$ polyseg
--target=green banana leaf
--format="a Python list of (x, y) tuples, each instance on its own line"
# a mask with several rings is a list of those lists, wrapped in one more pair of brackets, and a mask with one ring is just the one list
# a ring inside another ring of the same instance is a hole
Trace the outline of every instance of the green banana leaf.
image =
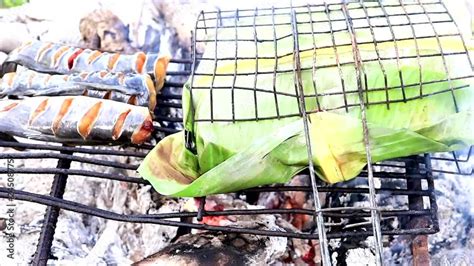
[[(259, 42), (256, 48), (253, 42), (226, 42), (206, 46), (204, 57), (233, 58), (236, 49), (240, 57), (253, 58), (258, 50), (259, 57), (272, 56), (275, 50), (281, 56), (276, 63), (274, 59), (219, 60), (214, 70), (214, 62), (205, 60), (200, 63), (192, 84), (188, 81), (183, 90), (184, 129), (194, 132), (197, 155), (185, 148), (185, 138), (182, 132), (166, 137), (150, 152), (137, 171), (161, 194), (184, 197), (194, 197), (235, 191), (266, 184), (284, 183), (308, 165), (307, 148), (295, 90), (293, 67), (293, 40), (291, 36), (279, 38), (276, 48), (274, 42)], [(434, 38), (417, 39), (417, 50), (414, 40), (378, 43), (376, 51), (375, 44), (366, 42), (358, 47), (362, 61), (363, 97), (368, 106), (366, 111), (371, 155), (374, 162), (428, 152), (452, 151), (474, 144), (472, 68), (467, 59), (462, 41), (457, 37), (440, 37), (440, 43)], [(302, 83), (305, 95), (314, 95), (316, 88), (320, 97), (305, 96), (306, 110), (310, 112), (309, 119), (311, 144), (316, 171), (319, 177), (330, 183), (345, 181), (357, 176), (366, 164), (366, 158), (359, 101), (356, 70), (353, 63), (354, 58), (349, 33), (341, 31), (335, 34), (335, 43), (350, 43), (336, 47), (341, 68), (335, 67), (336, 57), (330, 34), (299, 35)], [(235, 37), (234, 29), (222, 28), (217, 33), (218, 39)], [(289, 25), (276, 27), (276, 36), (284, 36), (292, 31)], [(372, 38), (369, 31), (356, 31), (358, 42)], [(257, 29), (258, 38), (272, 38), (272, 31)], [(244, 27), (238, 34), (253, 38), (253, 30)], [(297, 29), (301, 32), (307, 31), (311, 23), (300, 23)], [(445, 53), (459, 54), (442, 58), (439, 54), (440, 45)], [(211, 103), (213, 123), (195, 121), (211, 118)], [(374, 60), (378, 57), (404, 59)], [(258, 90), (247, 90), (238, 88), (253, 88), (255, 83)], [(299, 14), (298, 22), (308, 18)], [(213, 73), (217, 73), (214, 77), (198, 73)], [(273, 71), (276, 64), (278, 72), (274, 78)], [(249, 73), (244, 75), (223, 75), (222, 74)], [(233, 118), (237, 122), (221, 122)], [(313, 24), (321, 28), (324, 32), (324, 25)], [(257, 69), (264, 74), (254, 75)], [(270, 120), (279, 114), (282, 118)], [(313, 13), (313, 19), (321, 14)], [(224, 89), (232, 85), (234, 89)], [(256, 113), (260, 119), (255, 121)]]

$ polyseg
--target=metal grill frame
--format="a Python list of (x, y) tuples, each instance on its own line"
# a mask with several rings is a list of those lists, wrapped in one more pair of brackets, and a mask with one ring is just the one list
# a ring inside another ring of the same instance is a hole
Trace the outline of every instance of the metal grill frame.
[[(302, 214), (320, 217), (318, 228), (323, 229), (324, 219), (359, 217), (374, 217), (374, 214), (382, 217), (400, 217), (411, 221), (419, 219), (424, 219), (427, 226), (412, 226), (411, 223), (404, 228), (389, 230), (380, 230), (380, 236), (401, 235), (420, 235), (436, 233), (439, 229), (436, 213), (437, 209), (436, 200), (434, 192), (433, 173), (453, 173), (473, 176), (471, 172), (462, 172), (461, 164), (468, 162), (473, 148), (471, 147), (466, 158), (459, 157), (453, 152), (452, 157), (424, 155), (375, 164), (388, 170), (371, 172), (372, 166), (362, 173), (358, 179), (368, 178), (369, 188), (328, 186), (312, 178), (312, 186), (272, 186), (249, 189), (240, 193), (257, 193), (269, 191), (300, 191), (322, 193), (349, 193), (369, 195), (372, 200), (385, 193), (408, 198), (408, 210), (387, 210), (376, 206), (373, 201), (371, 208), (347, 207), (320, 207), (315, 209), (275, 209), (206, 211), (202, 203), (197, 212), (187, 212), (146, 215), (126, 215), (87, 206), (83, 204), (62, 199), (65, 190), (68, 176), (75, 175), (140, 184), (149, 184), (145, 180), (134, 177), (109, 174), (70, 168), (70, 164), (74, 161), (123, 169), (136, 169), (137, 165), (130, 165), (81, 157), (79, 154), (106, 154), (112, 156), (128, 156), (143, 158), (152, 145), (141, 145), (141, 151), (127, 149), (123, 150), (106, 149), (99, 150), (82, 147), (70, 147), (47, 144), (34, 144), (0, 141), (0, 147), (23, 148), (27, 150), (22, 153), (5, 153), (0, 155), (0, 159), (17, 159), (50, 158), (58, 159), (57, 168), (29, 169), (15, 169), (15, 173), (36, 174), (55, 174), (49, 196), (0, 187), (0, 198), (8, 198), (9, 193), (13, 192), (17, 200), (26, 201), (47, 205), (44, 222), (35, 255), (33, 259), (33, 264), (45, 265), (51, 257), (51, 247), (60, 209), (91, 215), (107, 219), (125, 222), (146, 223), (175, 226), (228, 233), (240, 233), (308, 239), (318, 239), (322, 242), (326, 238), (364, 237), (374, 235), (371, 231), (374, 227), (370, 225), (362, 226), (362, 230), (332, 232), (329, 225), (327, 234), (310, 232), (286, 232), (259, 230), (234, 227), (213, 226), (200, 223), (187, 222), (183, 219), (195, 217), (199, 220), (206, 216), (245, 215), (268, 214)], [(175, 60), (170, 63), (193, 65), (191, 70), (167, 73), (168, 77), (191, 75), (200, 60), (206, 60), (198, 55), (194, 46), (193, 60)], [(159, 107), (180, 108), (181, 104), (169, 100), (180, 100), (179, 96), (164, 93), (158, 96)], [(374, 176), (383, 184), (385, 180), (405, 180), (406, 188), (387, 188), (375, 189), (373, 182)], [(451, 161), (456, 165), (456, 169), (449, 171), (432, 169), (431, 164), (433, 160)], [(156, 116), (157, 122), (181, 122), (181, 118), (162, 116)], [(156, 122), (155, 131), (167, 134), (178, 132), (174, 129), (160, 126)], [(183, 83), (167, 81), (166, 87), (182, 87)], [(225, 11), (216, 11), (215, 15), (222, 19), (226, 15)], [(0, 174), (8, 174), (8, 169), (0, 167)], [(424, 207), (423, 198), (428, 198), (429, 208)], [(180, 222), (166, 220), (170, 218), (182, 218)], [(41, 150), (43, 153), (33, 153), (28, 150)], [(296, 71), (298, 65), (295, 65), (295, 75), (298, 80)], [(323, 256), (330, 255), (323, 250)], [(421, 185), (426, 182), (426, 188)]]
[[(229, 233), (238, 233), (282, 237), (288, 237), (306, 239), (319, 239), (318, 235), (311, 232), (287, 232), (253, 229), (225, 226), (217, 226), (185, 221), (191, 218), (200, 218), (208, 216), (253, 215), (265, 214), (274, 215), (295, 214), (314, 215), (314, 210), (308, 209), (267, 209), (247, 210), (231, 209), (220, 211), (206, 211), (202, 203), (197, 212), (185, 212), (154, 214), (140, 214), (128, 215), (116, 213), (111, 211), (88, 206), (80, 203), (62, 199), (66, 186), (68, 176), (75, 175), (139, 184), (148, 184), (145, 180), (134, 177), (115, 175), (69, 168), (71, 161), (92, 163), (99, 165), (105, 165), (101, 160), (84, 160), (80, 154), (106, 154), (115, 156), (134, 155), (141, 158), (145, 153), (127, 151), (99, 150), (87, 148), (65, 147), (46, 144), (38, 148), (42, 150), (50, 149), (60, 151), (54, 155), (59, 155), (57, 168), (47, 169), (15, 169), (15, 173), (39, 174), (54, 174), (50, 195), (44, 195), (18, 190), (11, 190), (7, 188), (0, 188), (0, 198), (7, 198), (12, 191), (16, 200), (33, 202), (48, 206), (33, 263), (43, 265), (51, 258), (51, 247), (54, 236), (54, 231), (59, 215), (59, 209), (71, 211), (122, 222), (146, 223)], [(408, 204), (407, 208), (391, 210), (379, 208), (382, 217), (391, 220), (395, 217), (409, 221), (420, 219), (424, 221), (423, 226), (413, 226), (408, 224), (402, 228), (385, 229), (380, 232), (385, 236), (434, 234), (439, 231), (435, 193), (429, 154), (422, 157), (407, 158), (394, 162), (385, 162), (379, 165), (389, 171), (376, 171), (375, 176), (380, 177), (383, 186), (385, 181), (402, 180), (406, 185), (406, 189), (385, 187), (376, 190), (375, 194), (380, 196), (390, 194), (394, 197), (405, 198)], [(322, 207), (320, 213), (324, 216), (325, 224), (335, 219), (339, 220), (353, 218), (362, 219), (370, 217), (370, 208), (350, 207)], [(370, 222), (360, 226), (360, 230), (335, 230), (328, 226), (328, 239), (363, 238), (372, 235)], [(328, 186), (318, 181), (318, 192), (323, 193), (365, 195), (369, 194), (369, 188)], [(267, 192), (297, 191), (312, 192), (312, 186), (286, 186), (281, 185), (248, 189), (239, 193), (245, 194)], [(0, 155), (0, 159), (25, 159), (24, 153), (5, 153)], [(29, 149), (33, 147), (23, 143), (0, 142), (1, 147), (20, 147)], [(112, 162), (109, 167), (128, 169), (136, 167)], [(358, 179), (366, 179), (368, 172), (364, 171)], [(0, 174), (7, 174), (8, 169), (0, 168)], [(181, 221), (171, 221), (170, 218), (179, 218)], [(429, 208), (426, 207), (426, 200), (429, 200)], [(399, 169), (405, 169), (404, 173), (400, 173)], [(428, 186), (422, 188), (422, 182)]]

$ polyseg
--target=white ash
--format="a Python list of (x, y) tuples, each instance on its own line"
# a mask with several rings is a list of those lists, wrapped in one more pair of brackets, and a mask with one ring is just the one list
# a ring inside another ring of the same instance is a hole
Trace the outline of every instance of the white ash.
[[(176, 234), (176, 228), (153, 225), (122, 223), (111, 221), (67, 211), (61, 211), (58, 222), (52, 249), (52, 254), (62, 262), (116, 263), (129, 263), (144, 257), (163, 248)], [(150, 186), (141, 186), (125, 184), (121, 182), (102, 180), (95, 178), (87, 178), (80, 176), (69, 176), (64, 199), (120, 213), (155, 213), (175, 211), (178, 205), (174, 201), (169, 201), (159, 206), (153, 203), (150, 196)], [(43, 220), (45, 210), (45, 206), (20, 201), (16, 201), (15, 229), (16, 243), (17, 247), (26, 247), (15, 249), (17, 262), (22, 264), (28, 263), (35, 250)], [(42, 194), (49, 194), (53, 175), (15, 174), (15, 183), (16, 189)], [(55, 168), (57, 164), (56, 160), (51, 159), (37, 160), (15, 160), (14, 168)], [(138, 177), (134, 171), (128, 170), (119, 171), (112, 168), (86, 164), (73, 163), (71, 168), (133, 176)], [(123, 156), (112, 158), (108, 156), (96, 156), (76, 154), (85, 157), (130, 163), (131, 159)], [(0, 185), (5, 187), (6, 175), (1, 175), (0, 180)], [(2, 152), (19, 152), (12, 149), (1, 148)], [(8, 199), (0, 199), (1, 207), (5, 206)], [(1, 214), (7, 213), (2, 207)], [(2, 257), (6, 249), (2, 248)]]
[[(149, 224), (144, 224), (142, 227), (143, 232), (141, 236), (144, 245), (135, 247), (135, 250), (141, 250), (142, 252), (141, 257), (146, 257), (167, 246), (176, 235), (177, 233), (177, 227), (164, 226), (160, 226)], [(173, 201), (167, 201), (158, 211), (152, 210), (149, 211), (148, 214), (164, 213), (170, 213), (177, 212), (182, 208), (177, 202)], [(179, 221), (179, 219), (171, 219), (169, 220)]]
[[(474, 263), (472, 255), (474, 252), (474, 231), (473, 227), (474, 215), (474, 181), (473, 176), (462, 176), (456, 175), (435, 173), (435, 186), (437, 198), (440, 233), (433, 235), (429, 238), (431, 252), (435, 257), (440, 259), (447, 258), (451, 261), (457, 256), (465, 258), (462, 254), (472, 254), (466, 257), (470, 259), (470, 264)], [(474, 157), (471, 150), (466, 150), (456, 153), (458, 158), (463, 159), (468, 158), (470, 152), (470, 160), (459, 163), (461, 173), (471, 173), (474, 166)], [(437, 160), (432, 165), (433, 169), (449, 171), (458, 171), (456, 165), (452, 162)], [(448, 154), (443, 154), (439, 156), (448, 156)], [(449, 153), (449, 159), (453, 157)]]
[[(273, 191), (274, 192), (264, 192), (259, 194), (257, 204), (264, 206), (268, 209), (284, 208), (307, 209), (312, 209), (314, 205), (313, 196), (312, 192), (296, 191), (277, 192)], [(302, 215), (281, 215), (297, 228), (301, 230), (308, 230), (314, 225), (314, 221), (310, 216)], [(296, 176), (284, 185), (293, 186), (310, 186), (310, 181), (309, 176), (300, 174)], [(323, 204), (326, 202), (327, 193), (318, 192), (319, 201)]]
[[(26, 263), (35, 250), (37, 239), (38, 241), (39, 232), (46, 207), (42, 205), (19, 201), (14, 201), (15, 207), (15, 220), (14, 231), (9, 233), (14, 233), (15, 237), (15, 262), (21, 264)], [(30, 174), (24, 174), (14, 173), (14, 183), (15, 189), (41, 194), (44, 194), (48, 192), (51, 186), (52, 179), (52, 175)], [(56, 164), (55, 160), (49, 159), (39, 159), (23, 160), (15, 159), (13, 163), (13, 169), (30, 168), (55, 168)], [(7, 204), (12, 203), (7, 199), (0, 199), (0, 220), (7, 218), (5, 215), (8, 207)], [(2, 240), (0, 243), (0, 258), (6, 258), (6, 242)], [(0, 187), (6, 187), (7, 183), (7, 175), (0, 175)], [(20, 153), (13, 149), (0, 147), (1, 154), (8, 153)], [(1, 167), (7, 168), (7, 160), (2, 160)], [(7, 230), (0, 232), (2, 238), (6, 237)]]
[[(270, 249), (267, 243), (266, 247), (261, 249), (258, 254), (264, 254), (265, 260), (256, 260), (258, 262), (264, 261), (266, 265), (271, 262), (275, 265), (286, 265), (290, 264), (299, 265), (305, 264), (311, 261), (317, 265), (320, 264), (321, 258), (320, 253), (319, 242), (316, 240), (276, 237), (260, 237), (260, 239), (267, 239), (265, 243), (270, 242)], [(209, 223), (222, 226), (229, 226), (241, 228), (261, 229), (266, 230), (294, 232), (302, 232), (290, 223), (287, 218), (280, 215), (230, 215), (224, 217), (210, 218), (207, 222), (204, 218), (203, 222), (209, 224)], [(212, 210), (221, 208), (226, 209), (261, 209), (266, 207), (258, 205), (252, 205), (240, 199), (236, 199), (234, 194), (229, 194), (225, 195), (214, 195), (206, 197), (206, 210)], [(189, 199), (183, 205), (186, 211), (197, 211), (197, 204), (193, 199)], [(192, 234), (214, 235), (214, 233), (204, 232), (197, 230), (192, 230)], [(304, 182), (303, 178), (297, 178), (297, 183)], [(256, 256), (250, 258), (255, 261)], [(193, 222), (198, 222), (194, 217)], [(311, 198), (306, 201), (312, 202)], [(239, 237), (246, 237), (244, 234)]]
[[(157, 9), (168, 25), (176, 30), (177, 39), (179, 42), (180, 46), (187, 48), (187, 47), (191, 47), (191, 31), (194, 31), (196, 20), (201, 10), (216, 10), (215, 6), (208, 4), (209, 1), (202, 0), (198, 1), (180, 1), (179, 5), (176, 4), (176, 1), (168, 0), (152, 0), (153, 4), (157, 7)], [(203, 47), (199, 47), (198, 51), (202, 51)]]
[[(95, 10), (108, 10), (117, 15), (130, 29), (128, 37), (131, 45), (137, 49), (147, 52), (157, 52), (174, 55), (179, 46), (175, 43), (171, 44), (175, 39), (171, 38), (174, 34), (172, 30), (163, 26), (164, 22), (160, 17), (157, 9), (151, 0), (142, 0), (140, 4), (124, 0), (113, 1), (101, 0), (90, 0), (75, 2), (56, 0), (32, 0), (26, 4), (19, 7), (7, 9), (0, 9), (0, 51), (8, 53), (25, 41), (32, 39), (37, 39), (74, 45), (84, 46), (79, 28), (80, 20)], [(194, 17), (184, 16), (193, 22)]]
[[(56, 232), (53, 253), (58, 258), (58, 262), (65, 260), (76, 262), (105, 263), (128, 263), (144, 257), (166, 246), (176, 234), (176, 228), (153, 225), (125, 223), (77, 214), (69, 212), (63, 212), (76, 216), (78, 225), (74, 226), (67, 217), (61, 216), (58, 222), (58, 228), (65, 228)], [(150, 186), (139, 186), (122, 182), (92, 178), (86, 178), (78, 176), (71, 176), (68, 180), (68, 188), (64, 196), (65, 199), (122, 214), (140, 214), (169, 212), (178, 208), (175, 202), (169, 201), (160, 206), (154, 205), (149, 194)], [(72, 163), (71, 168), (121, 175), (133, 176), (138, 177), (134, 170), (120, 170), (115, 168), (79, 163)], [(130, 157), (99, 155), (80, 155), (84, 157), (127, 163), (131, 163)], [(79, 235), (92, 236), (94, 238), (82, 239), (69, 238), (69, 234), (77, 228)], [(76, 250), (72, 247), (81, 247), (83, 251)]]
[(13, 22), (0, 22), (0, 36), (5, 36), (1, 38), (0, 45), (0, 51), (9, 52), (19, 46), (23, 42), (28, 40), (29, 36), (28, 29), (25, 24), (21, 23)]
[[(221, 262), (227, 261), (229, 263), (236, 260), (249, 265), (265, 265), (275, 262), (285, 254), (289, 241), (283, 237), (272, 237), (244, 234), (209, 232), (197, 230), (193, 230), (191, 234), (182, 236), (173, 243), (164, 249), (139, 263), (151, 263), (159, 265), (162, 264), (171, 264), (181, 262), (194, 265), (209, 262), (210, 258), (207, 256), (212, 256)], [(210, 220), (217, 225), (234, 227), (275, 231), (284, 231), (292, 226), (289, 223), (281, 219), (281, 217), (272, 215), (263, 215), (243, 216), (233, 215), (212, 219)], [(215, 203), (223, 205), (224, 209), (259, 209), (264, 207), (251, 205), (230, 195), (216, 195), (207, 197), (205, 205), (212, 209)], [(197, 211), (197, 205), (194, 199), (190, 199), (182, 203), (187, 211)]]
[(361, 248), (357, 248), (355, 249), (350, 249), (347, 253), (346, 261), (347, 265), (374, 265), (376, 264), (376, 260), (375, 256), (369, 249)]
[(474, 181), (471, 176), (461, 176), (445, 175), (435, 179), (435, 186), (437, 193), (438, 213), (440, 232), (430, 236), (429, 240), (431, 253), (437, 258), (451, 258), (450, 261), (455, 257), (460, 254), (471, 254), (470, 259), (470, 264), (474, 263), (472, 256), (474, 252), (474, 245), (473, 241), (474, 233), (473, 225), (474, 217), (474, 197), (472, 197), (474, 190)]
[[(473, 261), (472, 254), (474, 254), (474, 231), (473, 227), (474, 215), (474, 197), (471, 196), (474, 192), (474, 181), (471, 176), (465, 176), (450, 174), (442, 174), (435, 171), (440, 170), (454, 172), (459, 171), (453, 162), (438, 160), (432, 160), (432, 169), (434, 169), (434, 183), (436, 199), (438, 211), (439, 232), (428, 236), (430, 254), (433, 265), (449, 265), (445, 263), (448, 261), (453, 265), (470, 265)], [(401, 263), (411, 263), (412, 257), (410, 246), (412, 241), (411, 237), (405, 236), (398, 236), (393, 239), (384, 255), (385, 260)], [(459, 164), (462, 173), (470, 173), (474, 165), (474, 160), (472, 154), (470, 160)], [(435, 157), (454, 158), (450, 153), (434, 154)], [(469, 150), (456, 153), (459, 158), (467, 158)]]

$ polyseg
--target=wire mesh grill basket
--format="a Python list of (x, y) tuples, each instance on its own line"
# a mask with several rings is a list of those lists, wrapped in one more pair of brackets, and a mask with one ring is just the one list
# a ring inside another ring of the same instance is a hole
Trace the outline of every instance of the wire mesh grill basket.
[[(318, 198), (309, 121), (310, 114), (330, 111), (351, 113), (361, 117), (366, 155), (369, 198), (369, 206), (364, 210), (370, 210), (377, 262), (382, 264), (382, 249), (381, 214), (377, 202), (367, 118), (370, 109), (382, 105), (388, 108), (404, 108), (399, 104), (442, 94), (450, 94), (453, 108), (457, 113), (460, 107), (457, 98), (463, 96), (455, 91), (470, 89), (469, 83), (454, 81), (472, 79), (472, 63), (465, 43), (454, 21), (443, 3), (370, 3), (359, 2), (355, 3), (324, 4), (296, 7), (243, 10), (227, 12), (201, 13), (196, 25), (195, 38), (195, 48), (204, 43), (206, 50), (200, 59), (200, 65), (191, 75), (189, 88), (192, 120), (187, 136), (190, 150), (194, 150), (195, 122), (230, 123), (271, 119), (280, 119), (297, 116), (303, 118), (304, 128), (317, 225), (323, 264), (328, 265), (330, 261), (323, 210)], [(425, 75), (423, 69), (433, 64), (441, 66), (442, 78)], [(464, 71), (451, 72), (456, 64), (469, 65)], [(449, 42), (458, 42), (460, 49), (452, 49)], [(426, 47), (428, 42), (435, 42), (435, 46)], [(288, 107), (293, 100), (292, 108)]]
[[(458, 51), (451, 51), (443, 46), (445, 38), (457, 38), (464, 43), (453, 20), (442, 3), (423, 4), (417, 3), (397, 4), (355, 3), (228, 11), (202, 12), (198, 18), (194, 35), (192, 60), (176, 60), (171, 63), (186, 65), (185, 71), (169, 72), (163, 93), (159, 96), (155, 119), (164, 126), (180, 122), (183, 118), (167, 116), (165, 109), (180, 109), (182, 105), (180, 96), (165, 93), (171, 87), (183, 87), (182, 83), (173, 81), (176, 76), (191, 77), (188, 85), (190, 96), (207, 93), (209, 100), (206, 111), (193, 116), (196, 122), (230, 123), (242, 121), (303, 117), (306, 132), (308, 115), (323, 111), (346, 112), (359, 111), (363, 119), (366, 145), (370, 144), (367, 137), (366, 111), (374, 105), (392, 109), (398, 103), (440, 94), (452, 94), (453, 108), (457, 108), (456, 91), (467, 89), (466, 85), (458, 86), (456, 81), (472, 79), (472, 68), (456, 76), (449, 74), (450, 65), (462, 59), (472, 65), (466, 47)], [(276, 185), (248, 189), (234, 194), (250, 201), (264, 192), (279, 193), (297, 191), (314, 195), (314, 208), (298, 209), (227, 209), (220, 211), (206, 211), (203, 203), (197, 211), (154, 214), (121, 214), (62, 199), (69, 176), (89, 177), (132, 183), (140, 186), (150, 184), (136, 175), (130, 176), (110, 174), (74, 167), (74, 162), (120, 169), (135, 170), (138, 165), (113, 162), (113, 158), (126, 156), (141, 159), (153, 146), (115, 148), (107, 147), (96, 148), (59, 146), (47, 143), (35, 144), (24, 142), (0, 141), (0, 146), (23, 150), (3, 153), (0, 158), (30, 160), (41, 158), (53, 158), (58, 160), (56, 168), (17, 168), (16, 173), (54, 175), (50, 196), (14, 189), (15, 199), (48, 205), (34, 260), (35, 264), (46, 264), (50, 256), (55, 227), (61, 209), (124, 222), (147, 223), (230, 233), (240, 233), (319, 240), (323, 264), (330, 264), (329, 239), (347, 240), (348, 238), (374, 236), (376, 260), (382, 264), (383, 236), (432, 234), (438, 232), (437, 208), (434, 190), (433, 174), (442, 173), (472, 175), (471, 160), (472, 148), (463, 152), (414, 156), (371, 164), (370, 152), (366, 152), (368, 165), (357, 178), (349, 182), (330, 185), (316, 179), (311, 160), (308, 171), (302, 173), (309, 181), (307, 185)], [(305, 215), (315, 218), (313, 226), (302, 231), (277, 231), (226, 226), (209, 225), (199, 222), (205, 216), (252, 216), (260, 214), (277, 215)], [(422, 76), (423, 60), (438, 57), (447, 78), (437, 80)], [(438, 52), (424, 53), (417, 48), (413, 54), (406, 54), (402, 47), (408, 44), (418, 47), (419, 43), (430, 38), (436, 40)], [(370, 87), (370, 79), (373, 74), (366, 70), (371, 64), (379, 67), (383, 86)], [(404, 82), (407, 74), (402, 66), (409, 63), (418, 66), (415, 74), (419, 82), (413, 84)], [(235, 97), (246, 97), (253, 107), (243, 111), (234, 107)], [(334, 80), (334, 89), (330, 91), (322, 90), (318, 77), (327, 77)], [(169, 134), (178, 131), (170, 127), (155, 126), (157, 141), (162, 133)], [(214, 101), (226, 101), (230, 103), (226, 112), (215, 112)], [(215, 69), (225, 64), (231, 65), (230, 72), (202, 72), (201, 69)], [(393, 52), (381, 55), (379, 47), (388, 43), (393, 44)], [(366, 91), (378, 91), (384, 96), (383, 100), (372, 100)], [(267, 113), (258, 106), (267, 99), (274, 108)], [(257, 62), (251, 71), (238, 65), (247, 60)], [(281, 104), (293, 100), (296, 108), (283, 111)], [(7, 198), (12, 190), (0, 186), (0, 198)], [(328, 200), (348, 195), (353, 200), (349, 203)], [(263, 79), (273, 80), (274, 87), (266, 88), (260, 86)], [(187, 135), (188, 148), (194, 148), (192, 128)], [(444, 89), (432, 92), (430, 84), (444, 84)], [(197, 79), (208, 79), (208, 86), (196, 86)], [(374, 53), (358, 53), (366, 46), (374, 47)], [(220, 57), (223, 50), (235, 52), (233, 57)], [(447, 162), (444, 168), (434, 168), (432, 162)], [(291, 85), (292, 93), (283, 92), (282, 84)], [(302, 75), (312, 76), (310, 84), (302, 82)], [(428, 25), (433, 31), (428, 32), (417, 29), (422, 25)], [(311, 140), (307, 133), (308, 155), (311, 158)], [(307, 42), (327, 35), (326, 42)], [(327, 53), (333, 60), (321, 60), (321, 53)], [(390, 71), (396, 71), (397, 80), (389, 79)], [(0, 168), (0, 174), (7, 174), (10, 169)], [(110, 160), (100, 160), (101, 155), (108, 155)], [(397, 97), (391, 98), (391, 91), (397, 91)], [(350, 77), (349, 71), (355, 71), (356, 76)], [(281, 84), (283, 77), (289, 81)], [(271, 48), (262, 50), (263, 45)], [(326, 195), (323, 202), (320, 195)], [(204, 44), (207, 50), (202, 53)]]
[[(365, 106), (385, 105), (389, 109), (391, 104), (413, 100), (438, 94), (451, 93), (456, 108), (455, 90), (467, 89), (468, 85), (456, 86), (455, 80), (472, 80), (472, 62), (462, 36), (452, 18), (442, 3), (421, 4), (404, 4), (353, 3), (349, 4), (313, 5), (300, 7), (246, 10), (234, 12), (220, 12), (202, 13), (197, 22), (195, 36), (197, 49), (206, 44), (206, 53), (198, 59), (203, 67), (191, 74), (191, 93), (207, 93), (209, 101), (208, 111), (195, 118), (195, 122), (227, 122), (281, 118), (302, 115), (297, 108), (285, 111), (280, 110), (283, 101), (300, 101), (297, 89), (290, 93), (283, 86), (295, 87), (297, 77), (292, 77), (298, 66), (300, 74), (311, 76), (313, 83), (304, 84), (305, 112), (309, 114), (322, 111), (343, 110), (347, 112), (351, 109), (360, 107), (358, 82), (361, 88)], [(423, 66), (438, 62), (446, 76), (441, 79), (423, 75)], [(235, 97), (246, 97), (253, 106), (252, 113), (234, 107)], [(216, 98), (229, 103), (229, 111), (216, 113), (213, 109)], [(268, 96), (274, 99), (273, 110), (262, 113), (259, 109)], [(470, 65), (471, 69), (449, 73), (454, 64)], [(368, 91), (372, 92), (379, 91), (384, 95), (383, 100), (375, 101), (369, 97)], [(322, 86), (320, 80), (326, 81), (327, 76), (334, 80), (331, 90)], [(454, 40), (463, 43), (459, 50), (448, 45)], [(419, 75), (415, 83), (407, 83), (407, 76)], [(432, 84), (443, 84), (444, 89), (433, 91)], [(261, 86), (266, 80), (273, 80), (273, 87)], [(283, 83), (283, 76), (290, 77), (290, 82)], [(427, 42), (435, 46), (428, 50), (419, 48), (427, 48)], [(382, 77), (382, 82), (373, 81), (374, 77)], [(352, 77), (354, 68), (360, 76)], [(412, 69), (405, 69), (407, 65), (418, 66)], [(294, 53), (295, 45), (300, 52)], [(389, 94), (389, 90), (398, 92)]]

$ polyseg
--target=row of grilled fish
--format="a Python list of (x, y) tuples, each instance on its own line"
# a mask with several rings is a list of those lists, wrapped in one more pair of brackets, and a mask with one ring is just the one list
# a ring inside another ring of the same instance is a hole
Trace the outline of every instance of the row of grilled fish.
[(147, 108), (134, 106), (127, 104), (113, 101), (82, 96), (58, 96), (56, 97), (31, 97), (20, 100), (6, 100), (0, 101), (0, 131), (10, 135), (48, 141), (57, 141), (65, 143), (95, 143), (115, 141), (128, 142), (136, 144), (143, 144), (149, 137), (153, 129), (152, 118)]
[(85, 49), (48, 42), (36, 41), (30, 41), (23, 44), (9, 54), (6, 62), (13, 62), (21, 65), (27, 68), (40, 72), (65, 74), (87, 72), (109, 71), (115, 73), (153, 74), (156, 82), (157, 89), (161, 89), (164, 83), (167, 68), (170, 58), (167, 56), (161, 56), (157, 54), (146, 54), (142, 52), (138, 52), (130, 55), (126, 54), (103, 52), (89, 49)]
[(22, 45), (11, 53), (5, 63), (14, 63), (23, 66), (14, 72), (6, 73), (0, 81), (0, 97), (15, 96), (24, 99), (0, 101), (0, 132), (16, 136), (67, 143), (92, 143), (117, 141), (138, 144), (145, 142), (151, 134), (153, 127), (150, 111), (156, 107), (156, 95), (163, 86), (169, 57), (152, 54), (145, 54), (141, 52), (131, 55), (103, 52), (40, 41), (31, 41)]
[(157, 92), (150, 76), (146, 74), (120, 73), (114, 73), (105, 71), (95, 72), (85, 72), (67, 75), (53, 75), (45, 73), (40, 73), (30, 70), (17, 70), (17, 72), (6, 73), (3, 78), (0, 84), (0, 97), (11, 96), (51, 96), (74, 95), (82, 95), (96, 98), (109, 99), (134, 105), (145, 106), (152, 111), (156, 105), (156, 96)]

